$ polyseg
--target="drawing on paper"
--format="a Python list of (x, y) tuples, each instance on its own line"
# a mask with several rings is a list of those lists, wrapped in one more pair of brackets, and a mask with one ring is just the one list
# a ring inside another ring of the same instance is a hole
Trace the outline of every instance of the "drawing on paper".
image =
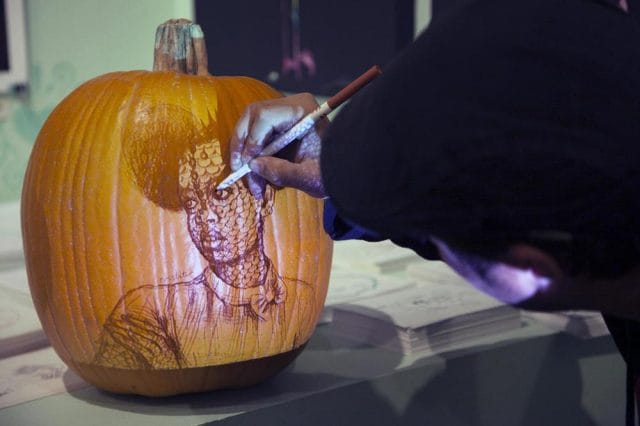
[(0, 358), (0, 409), (30, 401), (50, 395), (71, 391), (88, 386), (86, 382), (70, 370), (59, 357), (50, 345), (43, 349), (20, 353), (20, 355)]
[(24, 365), (17, 368), (8, 375), (0, 379), (0, 398), (13, 394), (26, 385), (31, 384), (57, 380), (61, 379), (64, 373), (68, 369), (62, 364), (58, 365), (52, 364), (37, 364), (32, 365)]

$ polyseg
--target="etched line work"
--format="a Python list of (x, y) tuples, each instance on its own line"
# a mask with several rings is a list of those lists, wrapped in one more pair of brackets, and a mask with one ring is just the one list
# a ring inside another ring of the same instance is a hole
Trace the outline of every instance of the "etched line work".
[[(264, 250), (264, 219), (273, 213), (274, 189), (264, 183), (244, 178), (223, 191), (216, 191), (216, 185), (221, 180), (225, 167), (219, 139), (207, 136), (204, 125), (201, 137), (182, 154), (177, 166), (176, 182), (151, 178), (171, 187), (143, 191), (146, 195), (166, 192), (175, 187), (179, 204), (186, 215), (189, 234), (195, 246), (209, 265), (192, 280), (167, 283), (142, 283), (122, 296), (105, 322), (98, 343), (94, 362), (99, 365), (128, 369), (168, 369), (203, 366), (265, 356), (295, 348), (304, 342), (298, 341), (296, 329), (311, 330), (314, 306), (314, 288), (304, 281), (282, 277)], [(137, 155), (149, 155), (137, 148), (129, 151)]]

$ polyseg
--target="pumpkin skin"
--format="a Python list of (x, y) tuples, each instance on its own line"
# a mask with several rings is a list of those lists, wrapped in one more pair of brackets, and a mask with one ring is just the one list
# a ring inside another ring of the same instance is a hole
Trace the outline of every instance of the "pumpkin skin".
[(252, 385), (277, 373), (297, 356), (313, 332), (326, 295), (333, 245), (322, 229), (322, 203), (298, 191), (253, 185), (245, 178), (219, 200), (212, 188), (230, 172), (228, 143), (240, 114), (250, 102), (281, 96), (275, 90), (258, 81), (242, 77), (217, 77), (166, 71), (131, 71), (111, 73), (95, 78), (76, 89), (55, 108), (40, 131), (29, 160), (22, 195), (22, 226), (27, 273), (33, 301), (49, 341), (66, 364), (88, 382), (112, 392), (160, 396)]

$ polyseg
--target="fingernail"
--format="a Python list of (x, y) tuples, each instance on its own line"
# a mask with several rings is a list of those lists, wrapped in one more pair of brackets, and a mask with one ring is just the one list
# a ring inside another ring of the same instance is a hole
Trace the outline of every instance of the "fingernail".
[(248, 164), (251, 171), (259, 174), (260, 170), (260, 163), (254, 159), (251, 159)]
[(232, 153), (231, 155), (230, 164), (233, 171), (237, 170), (238, 169), (242, 166), (240, 155), (239, 153)]

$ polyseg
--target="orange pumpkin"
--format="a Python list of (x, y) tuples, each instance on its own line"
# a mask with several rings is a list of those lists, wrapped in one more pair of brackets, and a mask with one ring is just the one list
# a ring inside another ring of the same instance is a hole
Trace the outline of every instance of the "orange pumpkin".
[(281, 96), (260, 81), (242, 77), (212, 77), (206, 70), (206, 55), (199, 27), (181, 19), (160, 25), (156, 37), (154, 71), (117, 72), (99, 76), (76, 89), (55, 108), (40, 131), (28, 164), (22, 196), (22, 223), (27, 272), (34, 303), (51, 344), (68, 366), (89, 382), (109, 391), (158, 396), (256, 384), (279, 371), (294, 359), (311, 336), (326, 296), (332, 247), (321, 226), (321, 202), (293, 189), (276, 189), (246, 177), (227, 190), (215, 191), (216, 185), (230, 172), (228, 142), (243, 109), (254, 101)]

